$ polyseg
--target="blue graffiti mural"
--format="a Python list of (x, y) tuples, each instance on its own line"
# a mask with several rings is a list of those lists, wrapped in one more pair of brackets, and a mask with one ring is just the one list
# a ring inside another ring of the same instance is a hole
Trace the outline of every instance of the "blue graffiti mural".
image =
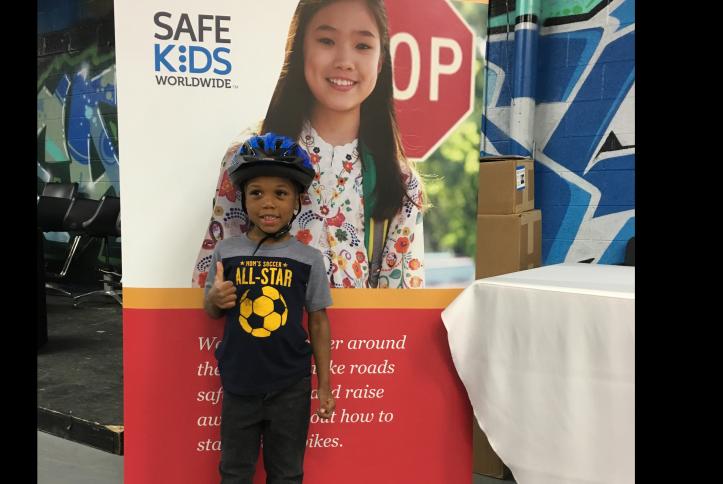
[[(100, 69), (96, 62), (73, 60), (74, 66), (61, 59), (48, 69), (45, 78), (54, 80), (54, 86), (47, 80), (40, 83), (37, 98), (37, 112), (39, 145), (38, 162), (38, 178), (42, 181), (63, 181), (78, 182), (80, 191), (90, 198), (98, 199), (108, 192), (120, 194), (116, 124), (117, 120), (115, 80), (115, 67), (112, 62), (104, 61)], [(91, 48), (81, 59), (93, 58), (95, 49)]]
[[(590, 12), (566, 23), (562, 18), (547, 19), (540, 28), (535, 72), (534, 149), (536, 176), (536, 205), (543, 213), (542, 256), (544, 264), (591, 259), (599, 263), (622, 263), (626, 241), (635, 234), (635, 157), (634, 134), (635, 36), (634, 0), (616, 0), (598, 3)], [(510, 115), (514, 102), (514, 79), (520, 76), (512, 59), (516, 31), (502, 33), (498, 27), (488, 40), (488, 65), (486, 109), (483, 119), (482, 155), (530, 153), (522, 140), (512, 138), (510, 131)]]

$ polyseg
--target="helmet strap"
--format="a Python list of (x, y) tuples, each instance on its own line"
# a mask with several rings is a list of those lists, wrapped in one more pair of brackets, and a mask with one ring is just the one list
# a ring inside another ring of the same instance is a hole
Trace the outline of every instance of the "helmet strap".
[[(301, 204), (299, 198), (297, 200), (298, 210), (295, 211), (287, 225), (275, 233), (268, 233), (259, 227), (259, 228), (265, 235), (259, 242), (251, 256), (255, 255), (263, 243), (267, 240), (271, 238), (278, 240), (279, 239), (288, 233), (291, 229), (293, 222), (301, 210)], [(249, 222), (253, 228), (253, 222), (251, 222), (249, 217)], [(244, 208), (245, 211), (245, 205)]]

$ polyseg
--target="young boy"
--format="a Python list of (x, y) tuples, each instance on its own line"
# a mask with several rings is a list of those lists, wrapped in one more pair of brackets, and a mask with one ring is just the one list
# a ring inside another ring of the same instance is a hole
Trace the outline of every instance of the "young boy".
[[(228, 170), (230, 180), (241, 190), (243, 207), (252, 225), (247, 234), (222, 240), (215, 247), (205, 288), (204, 310), (213, 318), (226, 317), (224, 336), (216, 352), (224, 393), (222, 405), (220, 474), (222, 484), (251, 483), (261, 444), (268, 483), (301, 483), (303, 478), (303, 461), (310, 416), (311, 353), (315, 359), (320, 406), (316, 413), (322, 420), (331, 417), (335, 404), (329, 380), (330, 346), (330, 329), (325, 309), (332, 303), (321, 252), (290, 237), (289, 228), (301, 205), (301, 195), (308, 188), (315, 173), (306, 152), (288, 138), (270, 134), (250, 138), (239, 150)], [(308, 312), (309, 337), (302, 326), (303, 308)]]

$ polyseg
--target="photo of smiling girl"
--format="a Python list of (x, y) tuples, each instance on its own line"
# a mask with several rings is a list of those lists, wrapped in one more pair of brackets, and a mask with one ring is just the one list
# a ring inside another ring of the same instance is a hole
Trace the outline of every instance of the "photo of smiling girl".
[(225, 171), (241, 143), (256, 132), (282, 134), (295, 140), (308, 152), (315, 170), (314, 179), (291, 231), (298, 240), (315, 247), (323, 253), (330, 288), (363, 288), (367, 287), (412, 288), (424, 287), (423, 187), (413, 165), (404, 155), (394, 109), (391, 54), (386, 11), (382, 0), (300, 0), (290, 24), (283, 67), (261, 129), (244, 131), (231, 146), (224, 157), (218, 181), (212, 217), (194, 268), (192, 287), (203, 287), (216, 241), (246, 232), (249, 226), (240, 206), (240, 198)]

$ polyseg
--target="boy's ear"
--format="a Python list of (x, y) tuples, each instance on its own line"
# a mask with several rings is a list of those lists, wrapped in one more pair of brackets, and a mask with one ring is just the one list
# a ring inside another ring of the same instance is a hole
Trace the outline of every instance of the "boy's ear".
[(379, 75), (381, 73), (383, 62), (383, 58), (384, 57), (380, 56), (378, 64), (377, 74)]

